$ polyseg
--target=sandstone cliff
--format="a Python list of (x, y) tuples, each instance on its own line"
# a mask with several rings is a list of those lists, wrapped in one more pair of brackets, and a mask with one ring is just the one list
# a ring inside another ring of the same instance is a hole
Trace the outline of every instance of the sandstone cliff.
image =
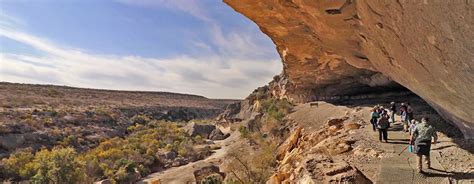
[(457, 125), (469, 139), (474, 137), (474, 2), (469, 0), (444, 1), (440, 0), (382, 0), (319, 0), (315, 1), (301, 0), (223, 0), (229, 5), (255, 22), (265, 34), (269, 36), (275, 44), (284, 64), (283, 72), (274, 91), (274, 95), (300, 102), (331, 98), (349, 98), (353, 95), (402, 88), (399, 84), (417, 94), (433, 106), (440, 114)]

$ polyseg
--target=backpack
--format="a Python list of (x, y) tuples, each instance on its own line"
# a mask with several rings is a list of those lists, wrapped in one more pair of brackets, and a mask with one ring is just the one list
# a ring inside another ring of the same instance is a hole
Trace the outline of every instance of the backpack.
[(380, 129), (387, 129), (389, 126), (389, 118), (388, 118), (385, 116), (384, 116), (378, 120), (377, 123), (377, 127)]

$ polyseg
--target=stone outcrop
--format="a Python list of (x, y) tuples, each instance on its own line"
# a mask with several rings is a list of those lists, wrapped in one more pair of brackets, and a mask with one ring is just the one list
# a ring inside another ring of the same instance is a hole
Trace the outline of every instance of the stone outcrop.
[(210, 132), (209, 139), (214, 140), (223, 140), (230, 136), (230, 133), (228, 133), (224, 134), (219, 128), (214, 129), (211, 133)]
[(272, 91), (273, 95), (299, 102), (331, 98), (343, 98), (365, 93), (407, 88), (421, 97), (447, 119), (455, 123), (463, 132), (466, 137), (474, 138), (474, 43), (473, 15), (474, 9), (474, 1), (458, 0), (450, 1), (428, 0), (401, 0), (387, 1), (369, 0), (365, 1), (347, 0), (321, 0), (315, 1), (293, 0), (223, 0), (230, 6), (255, 22), (274, 42), (283, 62), (283, 73), (274, 79)]
[[(363, 125), (353, 122), (346, 117), (341, 118), (331, 118), (320, 128), (316, 131), (305, 132), (305, 130), (297, 126), (291, 134), (278, 149), (276, 157), (278, 161), (278, 166), (275, 172), (267, 182), (268, 184), (279, 183), (372, 183), (366, 176), (355, 167), (337, 156), (352, 151), (352, 145), (356, 142), (348, 137), (352, 130), (358, 129)], [(363, 149), (358, 147), (358, 154), (366, 157), (365, 152), (362, 154)]]
[(184, 129), (190, 136), (194, 137), (199, 135), (200, 136), (207, 139), (216, 128), (216, 126), (215, 125), (203, 124), (198, 124), (194, 122), (192, 122), (190, 123), (184, 127)]

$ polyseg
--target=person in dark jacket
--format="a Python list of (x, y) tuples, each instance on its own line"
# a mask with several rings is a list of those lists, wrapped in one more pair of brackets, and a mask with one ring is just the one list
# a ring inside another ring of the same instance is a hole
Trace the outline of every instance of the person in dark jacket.
[(400, 107), (401, 123), (402, 121), (403, 126), (403, 130), (404, 132), (408, 132), (409, 125), (408, 114), (407, 110), (408, 106), (404, 103), (402, 103)]
[(388, 113), (382, 113), (382, 114), (381, 118), (377, 121), (377, 128), (379, 132), (379, 141), (382, 142), (382, 138), (385, 142), (388, 142), (388, 131), (387, 131), (389, 127), (389, 118)]
[(417, 124), (413, 133), (410, 139), (410, 143), (411, 145), (415, 145), (415, 149), (414, 149), (417, 156), (417, 169), (419, 173), (423, 172), (422, 169), (422, 156), (425, 156), (425, 161), (429, 169), (430, 167), (431, 169), (430, 154), (431, 142), (433, 139), (433, 143), (437, 143), (437, 135), (436, 131), (432, 126), (427, 123), (429, 122), (428, 118), (422, 118), (421, 123)]
[(410, 121), (414, 119), (414, 114), (413, 110), (414, 111), (411, 105), (409, 104), (411, 103), (407, 103), (406, 111), (407, 113), (407, 118), (406, 118), (408, 122), (412, 122)]
[(376, 131), (376, 126), (378, 119), (380, 116), (379, 112), (378, 111), (378, 107), (374, 107), (373, 110), (373, 112), (371, 114), (371, 119), (370, 121), (372, 125), (373, 129), (373, 131)]

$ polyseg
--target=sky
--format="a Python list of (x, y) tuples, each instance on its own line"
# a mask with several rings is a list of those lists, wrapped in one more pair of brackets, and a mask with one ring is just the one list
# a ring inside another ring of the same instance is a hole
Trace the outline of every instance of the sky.
[(235, 11), (220, 0), (0, 0), (0, 81), (23, 83), (64, 85), (78, 87), (106, 89), (150, 91), (163, 91), (196, 94), (212, 98), (244, 98), (254, 89), (267, 83), (282, 70), (282, 64), (272, 41), (260, 31), (256, 24)]

